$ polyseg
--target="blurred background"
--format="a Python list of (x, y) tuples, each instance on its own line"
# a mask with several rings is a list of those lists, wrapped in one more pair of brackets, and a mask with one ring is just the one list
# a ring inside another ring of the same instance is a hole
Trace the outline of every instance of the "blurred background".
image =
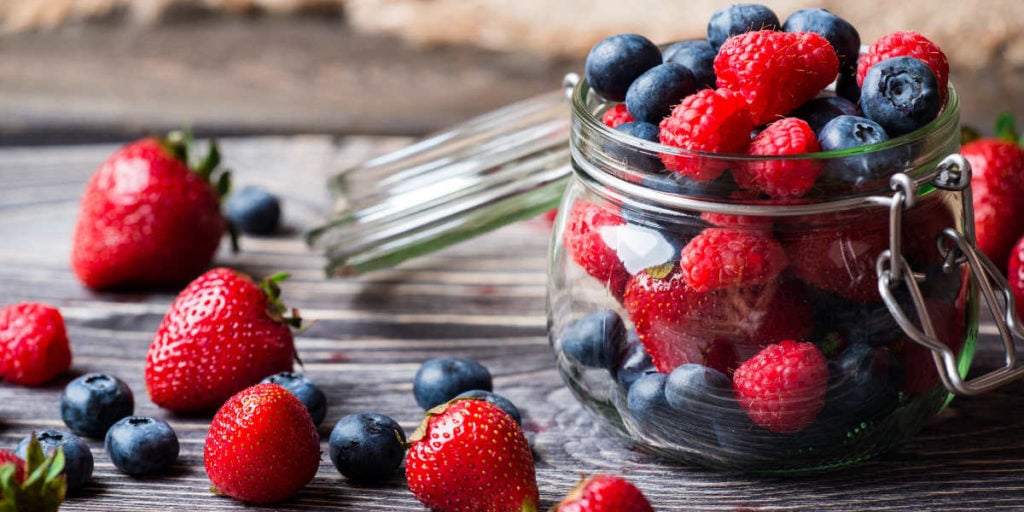
[[(557, 88), (565, 72), (581, 70), (588, 47), (607, 34), (638, 31), (658, 43), (702, 36), (710, 13), (732, 2), (704, 0), (600, 0), (551, 2), (544, 0), (0, 0), (0, 144), (45, 144), (118, 140), (190, 124), (199, 135), (287, 134), (292, 133), (402, 135), (422, 135), (518, 99)], [(1024, 1), (1006, 0), (859, 2), (782, 0), (765, 2), (784, 20), (795, 8), (824, 7), (854, 23), (866, 45), (890, 31), (913, 29), (942, 45), (950, 60), (954, 82), (961, 92), (963, 121), (987, 132), (997, 112), (1024, 110)]]

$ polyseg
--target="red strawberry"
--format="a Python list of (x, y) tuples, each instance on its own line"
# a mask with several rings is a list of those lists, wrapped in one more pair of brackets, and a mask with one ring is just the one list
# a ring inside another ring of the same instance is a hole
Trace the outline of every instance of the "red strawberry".
[(458, 399), (430, 410), (417, 430), (409, 439), (410, 447), (406, 457), (406, 476), (409, 488), (417, 499), (430, 509), (442, 512), (534, 512), (538, 510), (539, 495), (536, 482), (533, 456), (523, 431), (511, 416), (489, 402), (473, 399)]
[(785, 340), (767, 347), (737, 368), (733, 376), (734, 388), (741, 406), (755, 423), (768, 430), (783, 433), (798, 431), (812, 423), (823, 406), (828, 380), (828, 370), (825, 358), (813, 343)]
[(286, 308), (280, 303), (277, 282), (284, 276), (274, 276), (258, 284), (245, 275), (226, 268), (217, 268), (209, 271), (194, 280), (176, 298), (162, 322), (148, 351), (145, 369), (146, 386), (153, 403), (176, 412), (202, 411), (215, 409), (231, 396), (271, 374), (291, 370), (295, 349), (290, 326), (296, 325), (297, 319), (283, 317)]
[(23, 482), (25, 477), (25, 461), (12, 452), (6, 450), (0, 449), (0, 468), (7, 464), (10, 464), (14, 466), (14, 482), (19, 484)]
[(582, 480), (557, 506), (554, 512), (653, 512), (653, 508), (647, 499), (637, 487), (623, 478), (611, 475), (597, 475)]
[(72, 356), (62, 315), (57, 309), (40, 303), (20, 303), (0, 308), (0, 377), (14, 384), (26, 386), (36, 386), (46, 383), (70, 368)]
[(972, 171), (971, 181), (977, 245), (999, 268), (1005, 269), (1013, 245), (1024, 232), (1024, 228), (1018, 220), (1024, 216), (1024, 150), (1015, 143), (998, 139), (986, 138), (969, 142), (962, 147), (961, 153), (971, 165)]
[(602, 236), (602, 229), (611, 226), (617, 226), (625, 224), (616, 208), (585, 201), (577, 201), (570, 210), (563, 238), (565, 248), (574, 261), (584, 269), (588, 274), (604, 284), (614, 297), (621, 298), (627, 280), (629, 275), (614, 249), (607, 244)]
[(292, 496), (312, 480), (318, 470), (321, 456), (318, 432), (307, 409), (297, 397), (277, 384), (265, 383), (245, 389), (232, 397), (221, 407), (213, 418), (204, 447), (204, 464), (215, 492), (246, 502), (259, 503), (280, 502)]
[[(754, 124), (745, 99), (739, 93), (723, 88), (715, 90), (705, 89), (683, 99), (673, 110), (670, 116), (661, 121), (659, 128), (659, 139), (662, 144), (697, 152), (740, 154), (744, 153), (750, 141), (750, 134)], [(698, 154), (686, 155), (674, 155), (666, 154), (661, 157), (666, 168), (698, 181), (709, 181), (718, 178), (728, 166), (728, 162), (708, 159)]]
[(602, 122), (613, 129), (622, 124), (635, 121), (635, 120), (627, 108), (625, 103), (618, 103), (604, 112), (602, 116)]
[(1024, 237), (1022, 237), (1014, 247), (1009, 258), (1007, 278), (1016, 303), (1016, 313), (1019, 319), (1024, 320)]
[(214, 146), (205, 161), (194, 170), (187, 165), (187, 143), (179, 137), (162, 140), (148, 138), (130, 144), (118, 150), (103, 163), (86, 186), (73, 239), (72, 268), (83, 283), (92, 288), (180, 286), (204, 271), (212, 259), (226, 226), (220, 210), (220, 196), (228, 188), (226, 174), (221, 174), (216, 190), (209, 182), (219, 159)]
[(737, 91), (746, 99), (755, 125), (768, 123), (786, 115), (792, 110), (813, 98), (837, 77), (839, 63), (835, 51), (825, 38), (814, 32), (781, 32), (769, 30), (761, 30), (737, 35), (726, 40), (713, 62), (718, 87)]
[[(771, 162), (748, 162), (735, 168), (733, 173), (738, 185), (746, 189), (765, 193), (775, 198), (786, 198), (801, 197), (812, 188), (822, 170), (821, 162), (814, 160), (783, 160)], [(805, 120), (794, 118), (784, 118), (771, 124), (757, 135), (750, 144), (748, 153), (755, 156), (773, 156), (806, 154), (820, 151), (820, 146), (812, 129)]]
[(699, 292), (735, 286), (747, 286), (767, 283), (777, 277), (787, 264), (786, 256), (781, 245), (770, 235), (763, 232), (721, 228), (707, 228), (690, 241), (681, 251), (681, 264), (683, 277), (688, 285)]
[(922, 35), (912, 31), (901, 31), (883, 36), (872, 45), (859, 57), (856, 77), (858, 86), (862, 85), (870, 67), (879, 62), (886, 59), (903, 56), (914, 57), (925, 62), (934, 73), (940, 88), (941, 96), (944, 100), (946, 96), (949, 68), (946, 56), (937, 45)]

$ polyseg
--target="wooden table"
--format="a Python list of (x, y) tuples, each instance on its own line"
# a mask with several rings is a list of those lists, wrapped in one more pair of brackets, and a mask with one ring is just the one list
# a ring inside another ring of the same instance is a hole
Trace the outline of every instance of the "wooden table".
[[(551, 506), (585, 473), (610, 472), (625, 475), (640, 486), (658, 511), (727, 510), (1024, 510), (1024, 414), (1024, 384), (1016, 383), (978, 398), (956, 400), (933, 424), (898, 450), (858, 466), (828, 474), (793, 479), (731, 475), (664, 462), (629, 448), (580, 408), (560, 380), (546, 339), (544, 301), (548, 227), (541, 221), (524, 222), (396, 268), (356, 278), (329, 280), (323, 274), (324, 258), (306, 248), (299, 234), (322, 218), (328, 203), (325, 176), (404, 142), (389, 138), (289, 137), (227, 140), (222, 147), (239, 185), (259, 183), (284, 197), (286, 234), (266, 239), (244, 238), (241, 254), (220, 253), (216, 262), (261, 276), (284, 270), (293, 274), (283, 287), (285, 299), (317, 323), (296, 340), (307, 374), (322, 385), (329, 398), (329, 413), (320, 430), (325, 440), (337, 418), (350, 413), (374, 411), (394, 417), (410, 433), (423, 415), (411, 393), (411, 379), (421, 362), (432, 356), (455, 355), (473, 357), (492, 369), (495, 390), (520, 405), (527, 435), (535, 451), (542, 506)], [(178, 433), (183, 451), (168, 475), (136, 479), (124, 476), (111, 465), (100, 440), (89, 440), (97, 464), (92, 484), (66, 501), (63, 511), (224, 511), (256, 508), (210, 494), (201, 453), (210, 418), (176, 417), (156, 407), (146, 397), (142, 378), (145, 353), (173, 295), (168, 293), (113, 294), (92, 292), (79, 285), (67, 263), (79, 195), (88, 176), (116, 145), (89, 145), (65, 147), (0, 148), (0, 303), (43, 301), (62, 309), (74, 351), (73, 372), (47, 387), (31, 389), (0, 383), (0, 447), (12, 449), (31, 430), (62, 427), (58, 405), (63, 386), (75, 375), (92, 371), (110, 372), (126, 380), (136, 392), (137, 413), (167, 419)], [(265, 510), (424, 510), (406, 488), (401, 474), (380, 486), (355, 486), (339, 474), (325, 455), (315, 480), (292, 500)], [(985, 370), (1002, 363), (987, 323), (975, 366)]]

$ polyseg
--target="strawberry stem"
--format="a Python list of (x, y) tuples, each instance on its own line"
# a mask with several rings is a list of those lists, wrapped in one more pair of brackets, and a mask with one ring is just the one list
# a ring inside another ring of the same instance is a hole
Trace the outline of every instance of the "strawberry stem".
[(997, 116), (995, 126), (995, 137), (1001, 140), (1012, 142), (1016, 144), (1020, 144), (1020, 137), (1018, 133), (1013, 115), (1009, 112), (1002, 112)]

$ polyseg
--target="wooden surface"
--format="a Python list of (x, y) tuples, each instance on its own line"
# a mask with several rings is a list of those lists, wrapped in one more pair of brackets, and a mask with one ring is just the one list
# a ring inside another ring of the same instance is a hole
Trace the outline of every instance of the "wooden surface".
[[(732, 475), (664, 462), (630, 448), (583, 411), (559, 380), (545, 334), (545, 256), (548, 228), (540, 221), (524, 222), (396, 268), (353, 279), (327, 280), (322, 275), (323, 258), (304, 247), (299, 233), (321, 218), (327, 199), (323, 184), (327, 173), (403, 143), (399, 139), (294, 137), (230, 139), (222, 147), (239, 185), (259, 182), (284, 197), (287, 233), (268, 239), (244, 238), (242, 254), (221, 253), (216, 261), (260, 276), (283, 270), (294, 276), (282, 286), (285, 299), (317, 323), (296, 341), (307, 374), (322, 385), (329, 398), (329, 413), (320, 430), (324, 439), (337, 419), (348, 413), (375, 411), (392, 416), (410, 433), (422, 416), (411, 394), (411, 380), (420, 363), (431, 356), (456, 355), (476, 358), (493, 371), (495, 390), (517, 403), (524, 413), (524, 427), (537, 456), (537, 471), (543, 506), (552, 506), (583, 473), (610, 472), (626, 475), (641, 487), (658, 511), (899, 510), (1024, 510), (1024, 387), (1019, 382), (975, 399), (957, 399), (933, 424), (898, 450), (861, 465), (828, 474), (795, 478), (773, 478)], [(110, 372), (126, 380), (135, 390), (138, 414), (167, 418), (181, 439), (181, 457), (168, 475), (138, 479), (123, 476), (112, 466), (99, 440), (88, 440), (97, 462), (93, 482), (66, 502), (63, 511), (221, 511), (258, 509), (210, 494), (201, 455), (209, 418), (171, 416), (147, 400), (142, 379), (145, 353), (173, 294), (110, 294), (89, 292), (76, 281), (68, 266), (70, 238), (80, 192), (88, 176), (115, 146), (0, 148), (0, 303), (44, 301), (62, 309), (75, 355), (72, 373), (45, 388), (27, 389), (0, 383), (0, 447), (11, 448), (32, 429), (62, 428), (58, 404), (63, 385), (75, 375), (91, 371)], [(325, 455), (315, 480), (292, 500), (263, 510), (423, 511), (398, 474), (384, 486), (355, 486), (339, 475)], [(976, 367), (990, 368), (1002, 362), (985, 325)]]

